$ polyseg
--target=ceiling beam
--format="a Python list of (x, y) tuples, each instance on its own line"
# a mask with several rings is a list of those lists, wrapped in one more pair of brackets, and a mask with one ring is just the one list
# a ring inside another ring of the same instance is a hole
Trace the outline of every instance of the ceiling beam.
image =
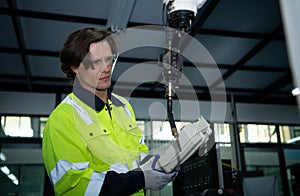
[(247, 53), (230, 69), (226, 72), (224, 73), (222, 77), (218, 78), (210, 87), (210, 89), (213, 89), (217, 87), (220, 83), (228, 78), (239, 69), (243, 66), (244, 66), (247, 61), (248, 61), (266, 46), (280, 34), (282, 33), (283, 29), (282, 24), (280, 24), (269, 36), (262, 40)]
[[(235, 31), (221, 30), (213, 29), (201, 28), (196, 32), (199, 34), (203, 34), (219, 36), (230, 37), (242, 38), (253, 39), (265, 39), (270, 35), (268, 34), (259, 33), (245, 32)], [(280, 40), (285, 41), (285, 37), (283, 33), (282, 35), (278, 35), (278, 36), (273, 39), (275, 40)]]
[(23, 48), (21, 51), (20, 48), (3, 47), (0, 46), (0, 52), (5, 53), (19, 54), (23, 53), (27, 55), (45, 56), (54, 57), (59, 57), (59, 52), (57, 51), (39, 50), (35, 49), (27, 49)]
[(209, 16), (213, 11), (219, 2), (221, 0), (211, 0), (207, 2), (206, 3), (202, 8), (199, 9), (204, 9), (203, 13), (200, 15), (199, 13), (196, 17), (193, 23), (192, 28), (190, 35), (193, 36), (198, 33), (204, 23)]
[[(95, 24), (99, 25), (106, 26), (107, 22), (107, 20), (105, 19), (89, 17), (79, 16), (72, 15), (60, 14), (45, 12), (27, 10), (14, 8), (6, 8), (0, 7), (0, 13), (3, 14), (8, 15), (21, 17), (32, 18), (50, 20), (60, 21), (69, 22), (83, 23), (90, 24)], [(136, 26), (145, 25), (144, 23), (128, 22), (128, 26), (131, 27)]]
[[(12, 20), (15, 33), (21, 56), (21, 58), (23, 66), (25, 73), (29, 91), (32, 91), (32, 82), (30, 76), (31, 78), (31, 72), (29, 64), (27, 57), (24, 53), (25, 46), (24, 35), (21, 26), (19, 17), (15, 16), (16, 15), (11, 15)], [(9, 8), (11, 9), (15, 9), (17, 6), (15, 0), (7, 0)]]
[[(78, 16), (52, 13), (35, 11), (21, 9), (7, 8), (0, 7), (0, 13), (6, 15), (22, 17), (31, 18), (50, 20), (81, 23), (94, 24), (101, 25), (105, 26), (108, 23), (106, 19)], [(195, 35), (196, 33), (201, 34), (214, 35), (219, 36), (232, 37), (236, 37), (254, 39), (264, 39), (269, 35), (265, 34), (244, 32), (233, 31), (229, 31), (213, 29), (205, 29), (201, 27), (203, 23), (208, 16), (207, 14), (213, 11), (209, 11), (215, 6), (214, 3), (209, 3), (214, 5), (208, 6), (208, 11), (206, 11), (201, 15), (199, 15), (199, 20), (197, 17), (195, 20), (191, 35)], [(147, 23), (128, 22), (128, 27), (143, 26)], [(281, 35), (274, 39), (285, 40), (284, 35)], [(218, 2), (218, 0), (210, 2)], [(147, 24), (152, 26), (153, 24)]]
[(188, 46), (192, 40), (192, 37), (194, 37), (202, 26), (206, 20), (213, 11), (216, 6), (219, 2), (219, 0), (210, 0), (201, 8), (200, 9), (204, 10), (201, 15), (198, 13), (192, 24), (191, 30), (192, 31), (186, 34), (190, 36), (184, 36), (181, 38), (179, 47), (180, 51), (184, 51)]
[[(32, 92), (42, 93), (67, 94), (72, 91), (72, 86), (66, 79), (62, 78), (52, 78), (48, 81), (49, 78), (39, 77), (33, 77), (34, 80)], [(130, 97), (143, 98), (155, 98), (164, 99), (165, 90), (163, 84), (158, 84), (155, 92), (147, 90), (154, 85), (150, 83), (146, 83), (138, 85), (134, 83), (124, 83), (124, 88), (118, 88), (114, 89), (117, 94), (123, 95), (127, 95), (128, 91), (132, 91), (132, 86), (134, 86), (134, 89)], [(1, 74), (0, 85), (0, 91), (10, 91), (27, 92), (26, 87), (27, 83), (24, 77), (19, 77), (19, 80), (15, 80), (10, 77), (11, 80), (7, 82), (5, 78), (3, 78)], [(189, 99), (195, 96), (195, 92), (197, 97), (198, 97), (199, 101), (212, 101), (210, 97), (214, 97), (214, 102), (217, 97), (218, 99), (218, 89), (209, 93), (205, 93), (207, 87), (203, 86), (194, 86), (195, 91), (191, 93), (187, 92), (181, 93), (181, 98)], [(226, 90), (227, 100), (230, 100), (230, 93), (236, 93), (235, 96), (236, 101), (242, 103), (257, 103), (257, 97), (248, 95), (253, 93), (253, 91), (248, 89), (231, 88)], [(291, 96), (284, 96), (289, 94), (289, 92), (281, 92), (281, 97), (268, 97), (268, 99), (262, 100), (258, 103), (271, 104), (296, 105), (296, 100)], [(114, 87), (115, 83), (113, 80), (112, 87)], [(255, 91), (258, 95), (259, 93), (256, 89)], [(184, 90), (184, 87), (180, 88)]]
[[(52, 20), (70, 22), (74, 22), (83, 23), (96, 24), (103, 25), (105, 26), (107, 21), (106, 19), (102, 19), (89, 17), (76, 16), (72, 15), (58, 14), (53, 13), (45, 12), (34, 11), (21, 9), (11, 8), (12, 9), (6, 8), (2, 8), (2, 6), (0, 9), (0, 13), (3, 14), (20, 17), (33, 18), (39, 19)], [(7, 0), (9, 1), (11, 0)]]
[[(267, 99), (271, 95), (292, 82), (292, 77), (291, 73), (287, 73), (267, 86), (261, 90), (254, 94), (254, 96), (256, 99), (256, 103), (260, 103)], [(289, 91), (289, 94), (292, 98), (292, 95)]]
[[(250, 71), (270, 72), (274, 72), (287, 73), (291, 70), (287, 67), (277, 67), (258, 65), (246, 65), (248, 66), (243, 66), (239, 68), (239, 70)], [(40, 50), (34, 49), (23, 49), (23, 53), (27, 55), (43, 56), (54, 57), (59, 57), (59, 51)], [(157, 59), (150, 59), (142, 58), (144, 59), (139, 58), (125, 57), (120, 56), (119, 58), (118, 56), (118, 62), (135, 63), (141, 63), (146, 62), (157, 61)], [(0, 45), (0, 53), (4, 53), (21, 54), (20, 48), (2, 47)], [(221, 69), (227, 70), (231, 69), (234, 65), (226, 64), (217, 64), (218, 68)], [(184, 62), (184, 67), (194, 67), (196, 66), (192, 63), (188, 62)], [(211, 68), (212, 66), (213, 65), (206, 63), (208, 64), (202, 63), (204, 64), (199, 64), (201, 67), (206, 68)]]

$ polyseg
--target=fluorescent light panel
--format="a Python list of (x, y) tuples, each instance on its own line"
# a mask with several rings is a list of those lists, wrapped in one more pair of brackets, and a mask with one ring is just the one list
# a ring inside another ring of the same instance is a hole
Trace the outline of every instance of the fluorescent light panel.
[(19, 185), (19, 182), (16, 176), (10, 172), (9, 168), (7, 166), (3, 166), (0, 168), (3, 173), (16, 185)]

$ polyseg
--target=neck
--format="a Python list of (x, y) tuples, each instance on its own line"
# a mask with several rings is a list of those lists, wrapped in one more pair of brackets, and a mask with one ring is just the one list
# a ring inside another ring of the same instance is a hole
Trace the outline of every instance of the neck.
[(94, 92), (97, 97), (101, 99), (104, 103), (108, 103), (108, 98), (107, 89), (103, 90), (101, 89), (102, 90), (98, 89), (94, 89), (96, 90)]

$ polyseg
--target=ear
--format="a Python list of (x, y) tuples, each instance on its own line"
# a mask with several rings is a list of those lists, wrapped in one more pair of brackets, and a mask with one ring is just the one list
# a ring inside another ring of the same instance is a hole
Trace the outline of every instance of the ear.
[(76, 74), (78, 73), (78, 67), (72, 66), (71, 67), (72, 71)]

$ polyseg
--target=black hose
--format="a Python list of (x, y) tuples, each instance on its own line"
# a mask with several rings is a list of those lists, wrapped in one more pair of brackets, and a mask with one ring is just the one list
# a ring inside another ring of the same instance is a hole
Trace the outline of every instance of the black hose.
[(176, 138), (178, 137), (178, 133), (175, 122), (172, 109), (173, 108), (172, 103), (172, 98), (170, 95), (167, 99), (167, 108), (168, 120), (170, 124), (172, 133), (172, 135)]

